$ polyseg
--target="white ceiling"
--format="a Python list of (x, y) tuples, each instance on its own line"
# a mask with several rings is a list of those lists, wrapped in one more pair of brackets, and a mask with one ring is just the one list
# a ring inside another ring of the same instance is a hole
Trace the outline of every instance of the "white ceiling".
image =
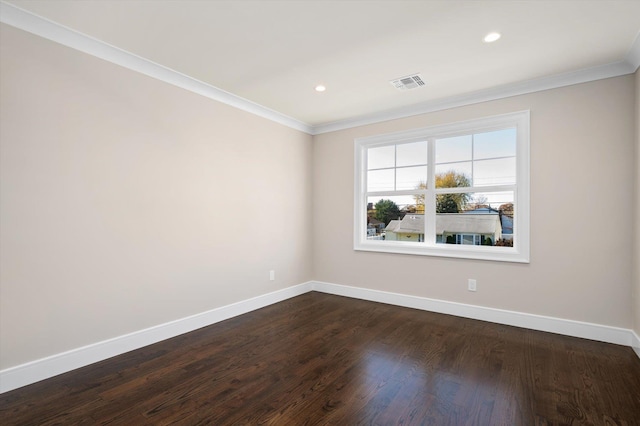
[[(155, 0), (13, 0), (5, 2), (275, 111), (315, 128), (338, 122), (347, 122), (430, 105), (446, 105), (447, 100), (507, 87), (596, 67), (615, 65), (629, 73), (637, 68), (640, 25), (640, 0), (571, 1), (555, 0), (512, 1), (290, 0), (237, 0), (233, 1)], [(420, 72), (427, 86), (403, 93), (391, 86), (389, 80)], [(490, 31), (499, 31), (503, 37), (491, 45), (481, 40)], [(313, 88), (320, 83), (328, 87), (324, 93), (316, 93)]]

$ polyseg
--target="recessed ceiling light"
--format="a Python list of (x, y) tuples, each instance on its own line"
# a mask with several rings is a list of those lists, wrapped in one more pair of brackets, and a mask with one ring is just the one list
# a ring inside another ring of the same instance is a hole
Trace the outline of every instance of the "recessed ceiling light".
[(318, 85), (315, 87), (315, 91), (320, 92), (324, 92), (326, 89), (327, 88), (323, 85)]
[(491, 32), (484, 37), (484, 42), (489, 43), (497, 41), (501, 36), (501, 34), (496, 32)]

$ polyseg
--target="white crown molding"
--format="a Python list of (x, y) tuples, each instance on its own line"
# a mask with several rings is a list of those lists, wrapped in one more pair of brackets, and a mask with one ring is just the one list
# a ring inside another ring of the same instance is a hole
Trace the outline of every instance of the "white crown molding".
[(20, 29), (99, 58), (206, 97), (297, 130), (311, 134), (313, 128), (307, 124), (238, 96), (136, 55), (44, 18), (5, 2), (0, 1), (0, 22)]
[(632, 346), (634, 333), (632, 330), (565, 319), (479, 306), (409, 295), (335, 284), (324, 282), (313, 281), (312, 286), (314, 291), (377, 302), (434, 312), (530, 329), (628, 346)]
[(315, 135), (357, 127), (392, 120), (405, 118), (432, 112), (480, 103), (567, 86), (635, 73), (634, 65), (625, 60), (609, 64), (557, 75), (495, 87), (483, 90), (445, 98), (361, 117), (319, 125), (313, 127), (313, 135)]
[(635, 40), (628, 52), (626, 56), (626, 60), (633, 68), (634, 72), (637, 71), (640, 66), (640, 31), (635, 39)]
[(623, 61), (568, 73), (511, 84), (419, 104), (360, 117), (313, 126), (173, 70), (44, 18), (0, 0), (0, 22), (4, 23), (80, 51), (141, 73), (151, 77), (286, 126), (312, 135), (316, 135), (341, 130), (453, 108), (577, 84), (634, 73), (640, 64), (640, 34), (637, 38)]
[(100, 361), (204, 327), (309, 292), (312, 288), (312, 283), (308, 282), (228, 305), (205, 312), (124, 335), (23, 364), (0, 371), (0, 394), (24, 386)]

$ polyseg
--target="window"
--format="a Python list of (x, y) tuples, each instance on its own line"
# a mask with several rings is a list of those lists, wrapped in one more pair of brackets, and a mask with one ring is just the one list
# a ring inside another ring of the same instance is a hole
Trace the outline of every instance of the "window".
[(362, 250), (518, 262), (529, 262), (529, 111), (515, 113), (384, 135), (355, 139), (355, 197), (354, 250)]

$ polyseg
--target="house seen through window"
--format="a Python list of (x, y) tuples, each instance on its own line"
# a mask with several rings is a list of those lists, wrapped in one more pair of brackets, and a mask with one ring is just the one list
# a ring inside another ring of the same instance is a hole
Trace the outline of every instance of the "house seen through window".
[(389, 251), (393, 252), (528, 262), (528, 140), (529, 113), (524, 112), (431, 128), (356, 140), (356, 213), (355, 248), (361, 250)]

